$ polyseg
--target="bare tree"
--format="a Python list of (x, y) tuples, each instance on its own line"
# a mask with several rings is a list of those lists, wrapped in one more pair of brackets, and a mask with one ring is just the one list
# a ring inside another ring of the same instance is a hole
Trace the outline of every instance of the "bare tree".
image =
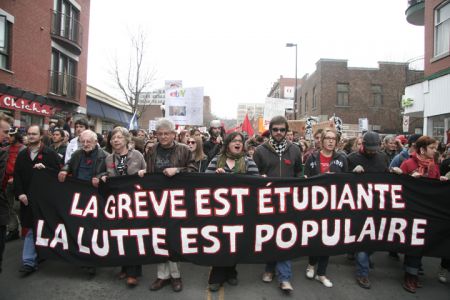
[(114, 60), (114, 68), (113, 73), (115, 81), (124, 96), (127, 103), (132, 110), (132, 114), (136, 113), (138, 119), (146, 109), (146, 103), (139, 103), (139, 100), (141, 93), (151, 86), (155, 78), (155, 70), (149, 70), (145, 63), (145, 54), (146, 56), (145, 48), (147, 35), (140, 29), (138, 29), (137, 34), (130, 36), (131, 48), (128, 69), (126, 72), (121, 72), (117, 56)]

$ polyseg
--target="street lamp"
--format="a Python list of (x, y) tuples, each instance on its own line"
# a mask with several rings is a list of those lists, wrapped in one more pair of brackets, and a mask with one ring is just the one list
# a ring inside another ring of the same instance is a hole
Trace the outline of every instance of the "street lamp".
[(294, 119), (297, 119), (297, 113), (295, 110), (296, 105), (297, 101), (297, 51), (297, 44), (292, 43), (288, 43), (287, 42), (286, 47), (295, 47), (295, 81), (294, 98)]

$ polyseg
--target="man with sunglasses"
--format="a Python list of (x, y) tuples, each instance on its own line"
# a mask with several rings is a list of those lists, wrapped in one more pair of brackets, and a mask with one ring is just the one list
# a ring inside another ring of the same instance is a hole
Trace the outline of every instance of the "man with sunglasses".
[[(0, 191), (0, 274), (2, 271), (2, 259), (5, 246), (6, 236), (6, 230), (9, 220), (9, 207), (7, 199), (3, 187)], [(0, 142), (3, 142), (8, 136), (9, 131), (10, 127), (13, 122), (12, 118), (8, 116), (3, 113), (0, 113)], [(0, 182), (2, 181), (5, 174), (7, 159), (7, 152), (0, 148)]]
[[(282, 116), (276, 116), (270, 121), (269, 128), (270, 135), (268, 141), (257, 147), (254, 154), (253, 158), (258, 168), (261, 175), (271, 177), (302, 177), (302, 171), (301, 151), (299, 147), (286, 139), (286, 134), (289, 129), (287, 119)], [(288, 293), (293, 290), (290, 281), (292, 274), (290, 261), (280, 261), (278, 262), (269, 262), (266, 266), (262, 279), (265, 282), (272, 282), (276, 270), (281, 291)]]

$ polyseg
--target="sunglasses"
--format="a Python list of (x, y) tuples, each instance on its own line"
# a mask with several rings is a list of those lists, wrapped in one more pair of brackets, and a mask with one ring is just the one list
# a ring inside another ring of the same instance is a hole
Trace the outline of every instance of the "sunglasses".
[(279, 132), (283, 133), (286, 132), (286, 128), (272, 128), (271, 130), (274, 132)]
[(196, 144), (196, 141), (187, 141), (187, 142), (188, 145), (193, 144), (191, 145)]

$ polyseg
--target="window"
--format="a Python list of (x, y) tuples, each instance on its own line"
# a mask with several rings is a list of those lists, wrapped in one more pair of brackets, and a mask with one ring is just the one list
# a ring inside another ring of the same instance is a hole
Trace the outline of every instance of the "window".
[(339, 106), (349, 106), (349, 84), (337, 84), (337, 101), (336, 105)]
[(60, 52), (53, 48), (51, 59), (51, 92), (57, 95), (65, 96), (73, 98), (75, 97), (77, 78), (77, 62), (69, 57)]
[(314, 86), (313, 90), (312, 103), (312, 108), (315, 109), (316, 109), (317, 105), (317, 100), (316, 89)]
[(54, 0), (54, 10), (53, 31), (52, 33), (63, 37), (75, 42), (80, 42), (79, 35), (80, 28), (79, 19), (80, 15), (79, 11), (70, 1), (64, 0)]
[(10, 36), (11, 24), (8, 20), (6, 15), (0, 15), (0, 68), (6, 69), (10, 69)]
[(381, 85), (372, 85), (371, 90), (372, 90), (373, 104), (374, 107), (379, 107), (383, 105), (383, 100), (382, 89)]
[(434, 38), (435, 42), (434, 47), (434, 56), (437, 56), (448, 53), (450, 52), (450, 3), (447, 2), (447, 4), (435, 10), (435, 19)]

